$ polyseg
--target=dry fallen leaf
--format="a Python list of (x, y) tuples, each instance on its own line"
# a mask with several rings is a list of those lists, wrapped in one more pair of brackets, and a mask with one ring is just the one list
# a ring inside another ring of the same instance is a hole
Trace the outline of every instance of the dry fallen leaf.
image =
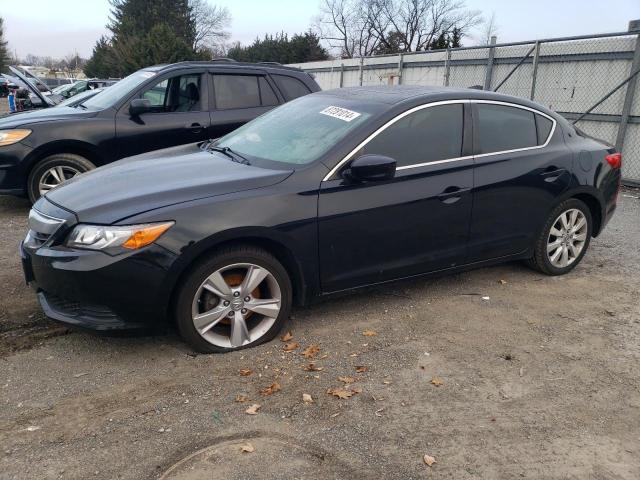
[(440, 386), (444, 384), (443, 380), (440, 378), (436, 376), (434, 376), (431, 381), (432, 384), (436, 386)]
[(257, 411), (260, 410), (261, 406), (260, 404), (254, 404), (249, 407), (249, 408), (245, 410), (246, 413), (250, 415), (255, 415), (259, 412)]
[(241, 452), (246, 453), (251, 453), (255, 451), (255, 449), (253, 445), (251, 443), (247, 442), (247, 443), (240, 446), (240, 448)]
[(362, 393), (362, 388), (354, 386), (350, 387), (350, 389), (353, 394), (357, 394)]
[(245, 402), (249, 400), (249, 397), (245, 395), (240, 394), (235, 397), (235, 402), (239, 402), (240, 403)]
[(428, 466), (430, 467), (435, 463), (437, 463), (434, 457), (425, 454), (423, 458), (424, 463)]
[(344, 376), (340, 376), (342, 377), (338, 377), (338, 379), (346, 384), (350, 384), (356, 382), (356, 380), (354, 377)]
[(304, 392), (302, 396), (304, 404), (305, 403), (314, 403), (314, 401), (311, 395)]
[(501, 279), (500, 281), (499, 279), (499, 283), (505, 285), (503, 284), (507, 284), (507, 281)]
[(272, 395), (272, 394), (281, 390), (281, 387), (279, 383), (275, 382), (269, 386), (265, 388), (260, 391), (261, 395), (265, 396)]
[(366, 366), (355, 366), (356, 373), (363, 373), (368, 371), (368, 367)]
[(289, 352), (294, 350), (300, 347), (300, 346), (298, 342), (292, 342), (284, 345), (283, 349), (285, 352)]
[(370, 330), (367, 330), (363, 331), (362, 335), (365, 336), (371, 337), (372, 336), (376, 336), (378, 335), (376, 331)]
[(319, 367), (314, 364), (315, 363), (311, 363), (307, 365), (302, 368), (306, 371), (322, 371), (323, 369), (323, 367)]
[(290, 331), (281, 336), (280, 339), (283, 342), (289, 342), (293, 337), (292, 333)]
[(315, 345), (311, 345), (305, 349), (302, 353), (303, 356), (307, 358), (313, 358), (320, 350), (319, 346), (314, 344)]
[(350, 398), (353, 394), (353, 392), (340, 387), (335, 387), (337, 388), (331, 388), (327, 390), (327, 393), (331, 395), (335, 396), (341, 399), (345, 399)]
[(239, 372), (240, 375), (243, 376), (248, 376), (252, 374), (253, 373), (252, 370), (248, 369), (240, 369)]

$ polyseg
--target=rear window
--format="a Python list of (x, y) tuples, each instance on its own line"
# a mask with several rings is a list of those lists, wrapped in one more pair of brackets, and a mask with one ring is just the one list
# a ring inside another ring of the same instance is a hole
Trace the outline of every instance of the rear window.
[(272, 77), (287, 101), (309, 94), (311, 91), (303, 82), (295, 78), (287, 76), (274, 74)]
[(477, 104), (479, 137), (478, 154), (484, 154), (538, 146), (538, 137), (536, 127), (536, 123), (533, 112), (519, 108), (492, 104)]

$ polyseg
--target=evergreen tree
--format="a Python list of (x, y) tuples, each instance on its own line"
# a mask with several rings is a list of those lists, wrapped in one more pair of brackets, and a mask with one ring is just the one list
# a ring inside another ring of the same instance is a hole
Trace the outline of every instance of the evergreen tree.
[(9, 56), (8, 52), (7, 43), (4, 38), (4, 21), (2, 17), (0, 17), (0, 73), (4, 71), (9, 62)]
[(295, 34), (290, 40), (287, 34), (281, 33), (275, 35), (267, 35), (261, 40), (257, 38), (251, 45), (244, 47), (238, 43), (229, 49), (227, 56), (239, 61), (254, 62), (300, 63), (318, 60), (325, 60), (329, 58), (327, 51), (320, 45), (320, 41), (318, 36), (311, 32), (307, 32), (303, 34)]
[(160, 63), (168, 63), (201, 58), (201, 55), (194, 51), (193, 46), (195, 42), (196, 24), (188, 0), (115, 0), (111, 0), (111, 21), (107, 28), (113, 33), (110, 39), (103, 37), (96, 43), (92, 56), (85, 68), (85, 72), (88, 76), (111, 77), (123, 77), (141, 68)]
[(87, 77), (94, 78), (109, 78), (112, 74), (113, 53), (112, 52), (111, 45), (107, 37), (102, 36), (95, 45), (93, 51), (91, 58), (87, 62), (84, 68), (84, 72)]

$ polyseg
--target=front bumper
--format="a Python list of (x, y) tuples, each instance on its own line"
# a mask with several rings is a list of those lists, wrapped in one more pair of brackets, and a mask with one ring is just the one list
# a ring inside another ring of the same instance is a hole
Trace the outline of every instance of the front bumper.
[(101, 252), (72, 250), (64, 247), (29, 247), (28, 241), (21, 244), (20, 249), (25, 280), (37, 293), (39, 301), (45, 314), (52, 319), (85, 329), (104, 332), (140, 330), (161, 330), (166, 328), (169, 299), (160, 294), (169, 268), (176, 256), (160, 246), (152, 245), (136, 252), (113, 257)]
[(32, 148), (19, 142), (12, 145), (0, 147), (0, 194), (23, 195), (26, 193), (27, 171), (26, 159), (32, 151)]

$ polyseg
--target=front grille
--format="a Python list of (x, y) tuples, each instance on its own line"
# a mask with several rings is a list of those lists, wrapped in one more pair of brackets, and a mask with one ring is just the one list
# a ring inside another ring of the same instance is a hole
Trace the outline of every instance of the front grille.
[(98, 305), (84, 304), (49, 293), (43, 292), (48, 304), (54, 311), (67, 317), (89, 318), (95, 321), (106, 320), (118, 320), (117, 316), (109, 307)]
[(29, 225), (30, 229), (25, 242), (36, 248), (43, 245), (51, 239), (51, 238), (64, 222), (65, 220), (45, 215), (35, 209), (31, 209), (29, 216)]

